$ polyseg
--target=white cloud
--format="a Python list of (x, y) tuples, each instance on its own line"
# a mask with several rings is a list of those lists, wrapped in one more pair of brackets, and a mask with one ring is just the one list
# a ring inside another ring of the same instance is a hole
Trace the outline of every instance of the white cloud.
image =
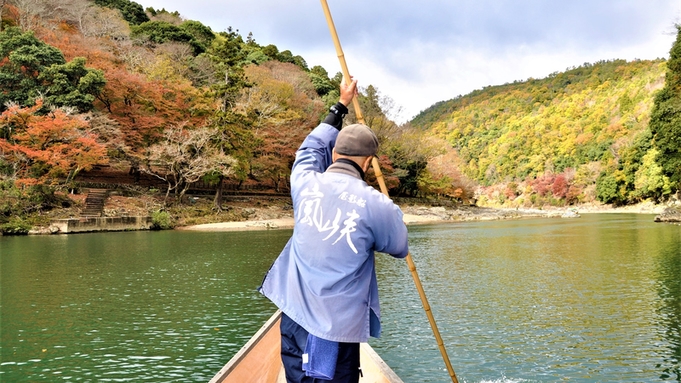
[[(365, 86), (371, 84), (404, 108), (403, 119), (407, 119), (436, 102), (449, 99), (486, 86), (545, 76), (551, 73), (588, 62), (615, 59), (651, 59), (667, 56), (675, 37), (674, 23), (680, 21), (681, 7), (677, 0), (577, 0), (560, 2), (541, 0), (425, 0), (417, 3), (412, 0), (373, 1), (351, 0), (341, 1), (330, 0), (329, 4), (350, 71)], [(197, 0), (190, 2), (175, 0), (138, 0), (143, 6), (180, 12), (183, 17), (200, 21), (219, 32), (233, 26), (245, 37), (250, 31), (261, 45), (274, 44), (281, 50), (287, 49), (305, 58), (309, 66), (323, 65), (331, 75), (341, 70), (320, 4), (315, 1), (290, 0), (285, 2), (273, 0), (252, 0), (248, 2), (232, 0)]]

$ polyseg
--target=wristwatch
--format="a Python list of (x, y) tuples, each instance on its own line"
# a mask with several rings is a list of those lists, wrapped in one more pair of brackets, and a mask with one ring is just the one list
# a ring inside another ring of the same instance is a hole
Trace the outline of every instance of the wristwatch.
[[(337, 104), (331, 106), (329, 110), (329, 111), (335, 115), (341, 117), (339, 118), (344, 118), (348, 111), (347, 107), (345, 107), (342, 103), (338, 102)], [(341, 108), (345, 110), (341, 110), (341, 109)]]
[(345, 105), (339, 102), (329, 108), (329, 113), (323, 122), (328, 124), (334, 127), (341, 131), (343, 123), (343, 119), (346, 115), (348, 113), (348, 109)]

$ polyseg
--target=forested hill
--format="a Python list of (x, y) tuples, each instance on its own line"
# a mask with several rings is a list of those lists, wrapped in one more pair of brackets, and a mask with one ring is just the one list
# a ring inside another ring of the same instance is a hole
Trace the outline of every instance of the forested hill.
[[(220, 210), (222, 187), (287, 192), (291, 166), (298, 146), (339, 99), (340, 72), (331, 77), (323, 67), (309, 65), (302, 56), (271, 44), (260, 44), (252, 34), (243, 35), (234, 27), (217, 33), (199, 21), (185, 19), (177, 12), (144, 7), (132, 0), (1, 0), (0, 5), (0, 232), (22, 232), (43, 217), (46, 210), (70, 203), (67, 194), (82, 192), (92, 186), (85, 176), (94, 169), (105, 169), (116, 176), (105, 187), (118, 188), (126, 176), (137, 192), (153, 194), (158, 186), (164, 188), (166, 205), (183, 204), (185, 192), (198, 186), (215, 192), (216, 210)], [(445, 146), (397, 125), (388, 118), (391, 100), (367, 83), (358, 96), (366, 121), (381, 138), (380, 165), (392, 195), (443, 194), (464, 200), (471, 196), (476, 185), (466, 180), (447, 161)], [(156, 180), (153, 189), (138, 183), (141, 178)], [(375, 176), (369, 171), (368, 182), (375, 183)], [(351, 110), (345, 123), (355, 121)]]
[[(216, 33), (198, 21), (184, 19), (176, 12), (146, 8), (131, 0), (52, 0), (30, 1), (9, 0), (0, 2), (0, 182), (0, 201), (12, 190), (12, 201), (30, 199), (33, 192), (50, 197), (52, 192), (79, 187), (73, 180), (94, 166), (106, 165), (126, 173), (147, 173), (168, 184), (168, 193), (174, 193), (179, 201), (191, 183), (201, 181), (219, 188), (223, 181), (255, 184), (279, 190), (286, 187), (288, 172), (297, 146), (311, 129), (317, 125), (326, 108), (338, 100), (339, 78), (333, 78), (320, 66), (309, 67), (302, 57), (272, 44), (259, 44), (252, 35), (242, 36), (236, 28)], [(9, 203), (4, 215), (11, 216), (15, 208)]]
[(652, 150), (652, 135), (648, 128), (655, 95), (665, 84), (666, 61), (662, 60), (629, 62), (617, 60), (587, 64), (540, 79), (488, 87), (451, 100), (437, 103), (413, 118), (413, 125), (445, 140), (457, 150), (463, 172), (483, 185), (495, 185), (484, 197), (502, 202), (524, 195), (537, 203), (540, 198), (571, 201), (600, 199), (604, 202), (636, 202), (652, 190), (658, 197), (665, 192), (664, 179), (656, 180), (659, 184), (649, 185), (641, 166), (653, 167), (657, 153)]
[[(143, 173), (164, 185), (167, 204), (183, 204), (183, 195), (197, 183), (213, 190), (218, 206), (223, 185), (286, 191), (296, 148), (338, 99), (341, 73), (332, 76), (319, 65), (310, 67), (303, 57), (271, 44), (260, 44), (252, 34), (242, 36), (236, 28), (216, 32), (199, 21), (185, 19), (177, 12), (143, 7), (132, 0), (0, 0), (0, 231), (26, 226), (23, 219), (64, 203), (56, 197), (87, 188), (78, 178), (95, 167), (106, 167), (132, 177)], [(357, 95), (366, 122), (381, 140), (379, 162), (392, 196), (440, 196), (466, 202), (477, 193), (480, 200), (515, 205), (561, 205), (598, 200), (608, 203), (629, 203), (646, 199), (663, 200), (676, 193), (681, 181), (681, 27), (668, 61), (604, 62), (586, 65), (540, 79), (486, 88), (433, 106), (402, 127), (391, 121), (395, 106), (391, 98), (367, 83)], [(346, 123), (355, 122), (351, 106)], [(377, 181), (369, 171), (368, 183)]]

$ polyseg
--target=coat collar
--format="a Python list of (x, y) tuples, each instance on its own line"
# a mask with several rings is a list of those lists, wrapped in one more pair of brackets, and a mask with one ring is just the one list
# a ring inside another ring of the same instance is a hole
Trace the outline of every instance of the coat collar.
[(326, 170), (330, 172), (346, 174), (362, 180), (364, 179), (365, 174), (361, 167), (355, 162), (349, 159), (345, 158), (339, 158)]

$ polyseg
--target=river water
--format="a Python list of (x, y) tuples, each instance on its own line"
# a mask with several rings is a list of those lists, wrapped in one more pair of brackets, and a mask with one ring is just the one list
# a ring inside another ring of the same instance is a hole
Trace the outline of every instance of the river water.
[[(460, 382), (636, 382), (681, 381), (681, 227), (653, 223), (651, 215), (595, 214), (576, 219), (533, 219), (410, 226), (410, 247), (451, 361)], [(292, 232), (288, 230), (214, 233), (172, 231), (108, 233), (56, 236), (0, 237), (0, 332), (0, 382), (207, 382), (276, 309), (255, 291), (264, 274)], [(405, 382), (446, 382), (450, 380), (405, 262), (378, 254), (378, 273), (383, 315), (383, 338), (369, 342)]]

